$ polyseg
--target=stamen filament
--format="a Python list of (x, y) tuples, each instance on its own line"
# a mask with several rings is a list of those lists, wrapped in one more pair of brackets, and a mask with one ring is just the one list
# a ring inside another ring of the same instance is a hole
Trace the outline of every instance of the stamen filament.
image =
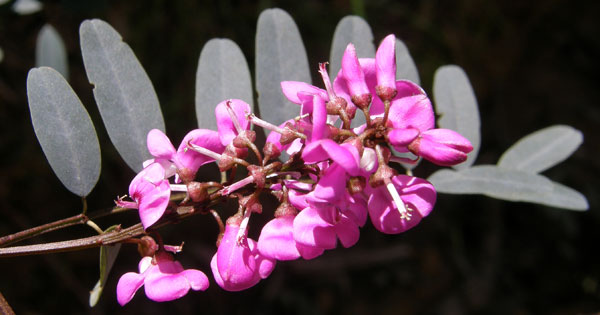
[(243, 129), (242, 129), (239, 123), (237, 115), (235, 113), (231, 107), (231, 100), (229, 100), (226, 102), (226, 106), (228, 113), (230, 116), (235, 128), (236, 128), (238, 134), (242, 133), (245, 130)]
[(187, 186), (183, 184), (170, 184), (170, 187), (171, 191), (186, 192), (187, 192)]
[(254, 182), (254, 178), (253, 176), (249, 176), (245, 178), (228, 186), (224, 187), (221, 191), (221, 195), (225, 196), (245, 186)]
[(239, 246), (244, 244), (243, 242), (246, 236), (247, 228), (252, 211), (248, 209), (245, 209), (243, 218), (240, 224), (240, 226), (236, 238)]
[(336, 97), (335, 93), (334, 93), (330, 78), (327, 71), (326, 66), (329, 63), (325, 62), (323, 63), (319, 63), (319, 72), (321, 75), (329, 98), (329, 100), (334, 100)]
[(412, 214), (410, 214), (401, 198), (400, 197), (395, 187), (391, 181), (386, 182), (386, 187), (388, 191), (392, 197), (400, 213), (400, 218), (409, 221), (411, 218)]

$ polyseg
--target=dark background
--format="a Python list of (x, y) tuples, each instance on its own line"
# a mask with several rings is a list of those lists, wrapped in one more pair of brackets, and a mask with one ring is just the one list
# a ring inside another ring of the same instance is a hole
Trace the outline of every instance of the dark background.
[[(31, 127), (25, 87), (27, 71), (34, 66), (36, 33), (47, 22), (56, 28), (65, 42), (69, 56), (70, 82), (92, 116), (101, 141), (103, 170), (98, 185), (88, 198), (92, 210), (111, 206), (115, 196), (125, 194), (133, 173), (117, 155), (104, 130), (82, 64), (77, 27), (86, 18), (100, 18), (110, 23), (131, 47), (150, 76), (160, 100), (169, 134), (175, 143), (196, 126), (194, 110), (194, 83), (198, 56), (204, 43), (212, 37), (228, 37), (238, 43), (253, 69), (254, 63), (254, 34), (259, 13), (265, 8), (280, 7), (290, 13), (298, 25), (315, 75), (318, 62), (328, 60), (331, 39), (337, 22), (347, 14), (361, 14), (371, 25), (377, 42), (390, 32), (405, 41), (419, 69), (423, 87), (429, 92), (435, 68), (450, 63), (461, 65), (471, 79), (480, 107), (482, 123), (482, 145), (477, 164), (495, 163), (502, 153), (522, 136), (554, 124), (568, 124), (584, 132), (584, 144), (568, 160), (543, 174), (583, 193), (591, 203), (589, 212), (573, 212), (531, 204), (500, 201), (481, 196), (440, 195), (434, 212), (415, 229), (400, 235), (382, 235), (367, 222), (355, 247), (330, 251), (316, 260), (279, 263), (272, 276), (251, 289), (237, 293), (224, 292), (213, 282), (207, 292), (190, 292), (186, 297), (171, 303), (156, 303), (146, 299), (142, 291), (123, 309), (116, 303), (115, 286), (121, 273), (136, 270), (139, 257), (131, 244), (123, 247), (98, 306), (91, 310), (87, 305), (88, 293), (98, 278), (97, 250), (30, 257), (0, 259), (0, 290), (18, 314), (81, 313), (101, 313), (322, 314), (584, 314), (600, 312), (600, 257), (597, 242), (600, 238), (597, 189), (599, 174), (598, 128), (600, 121), (598, 77), (600, 50), (598, 31), (599, 2), (570, 0), (507, 2), (479, 1), (335, 1), (83, 1), (45, 1), (42, 12), (21, 17), (10, 10), (10, 3), (0, 7), (0, 43), (5, 55), (0, 67), (0, 236), (79, 213), (81, 203), (61, 185), (47, 164)], [(168, 243), (187, 242), (183, 253), (178, 258), (184, 266), (201, 269), (211, 278), (209, 261), (215, 249), (216, 224), (206, 216), (198, 217), (160, 231)], [(91, 235), (95, 232), (86, 227), (75, 227), (31, 240), (39, 243)], [(97, 222), (104, 227), (120, 221), (127, 225), (139, 220), (133, 212)], [(273, 211), (267, 208), (262, 216), (253, 216), (254, 234)], [(427, 177), (435, 168), (424, 162), (415, 175)]]

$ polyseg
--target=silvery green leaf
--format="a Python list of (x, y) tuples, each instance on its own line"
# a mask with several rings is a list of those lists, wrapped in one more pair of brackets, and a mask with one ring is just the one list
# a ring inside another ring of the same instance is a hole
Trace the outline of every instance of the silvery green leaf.
[(35, 13), (41, 10), (42, 8), (42, 3), (36, 0), (18, 0), (13, 4), (12, 8), (15, 13), (22, 15), (27, 15)]
[(566, 159), (580, 146), (583, 141), (583, 136), (581, 132), (569, 126), (563, 125), (556, 125), (539, 130), (524, 137), (518, 141), (505, 152), (499, 160), (498, 166), (505, 168), (520, 170), (532, 173), (539, 173), (561, 162)]
[(332, 80), (336, 77), (341, 67), (341, 63), (342, 57), (346, 48), (349, 43), (353, 43), (355, 47), (358, 58), (375, 58), (375, 46), (373, 42), (373, 35), (369, 24), (362, 18), (358, 16), (346, 16), (338, 23), (334, 32), (330, 54), (329, 73)]
[(469, 153), (466, 161), (455, 166), (456, 169), (463, 169), (468, 167), (473, 164), (477, 156), (480, 145), (480, 120), (477, 101), (469, 80), (463, 69), (455, 65), (447, 65), (438, 68), (434, 76), (433, 93), (435, 104), (437, 114), (441, 116), (438, 122), (440, 128), (451, 129), (458, 132), (469, 140), (473, 146), (473, 151)]
[(572, 210), (583, 211), (589, 209), (589, 205), (587, 200), (584, 195), (573, 189), (556, 182), (552, 182), (553, 186), (552, 193), (539, 196), (537, 203), (549, 206), (566, 209)]
[(396, 39), (395, 51), (396, 57), (396, 75), (397, 79), (406, 79), (420, 85), (420, 79), (419, 75), (418, 70), (413, 59), (410, 54), (408, 49), (404, 42), (397, 38)]
[(165, 131), (164, 122), (157, 97), (151, 82), (143, 68), (128, 45), (122, 41), (121, 36), (107, 23), (97, 19), (84, 21), (80, 27), (80, 38), (83, 59), (88, 79), (95, 87), (93, 91), (101, 116), (111, 140), (120, 154), (128, 165), (136, 172), (141, 171), (143, 161), (151, 157), (146, 148), (147, 133), (154, 128)]
[(449, 169), (443, 169), (438, 171), (431, 175), (428, 179), (434, 186), (438, 192), (457, 194), (481, 194), (495, 198), (513, 201), (524, 201), (528, 202), (541, 203), (541, 196), (546, 196), (552, 193), (554, 187), (551, 181), (543, 176), (516, 170), (503, 169), (493, 165), (479, 165), (473, 167), (457, 171)]
[(278, 125), (300, 113), (300, 107), (288, 101), (281, 91), (280, 81), (302, 81), (310, 84), (311, 80), (307, 56), (298, 28), (290, 15), (281, 9), (276, 8), (264, 10), (258, 18), (256, 38), (256, 87), (258, 94), (258, 101), (261, 118), (274, 124)]
[(0, 64), (3, 60), (4, 56), (4, 52), (0, 46)]
[(36, 67), (46, 66), (54, 69), (61, 73), (63, 77), (67, 79), (69, 78), (67, 56), (64, 43), (57, 31), (50, 25), (46, 23), (39, 32), (36, 44)]
[(214, 111), (217, 104), (226, 99), (240, 99), (248, 103), (253, 109), (253, 100), (252, 83), (249, 69), (245, 58), (242, 52), (236, 43), (228, 39), (212, 39), (206, 43), (201, 52), (199, 62), (196, 78), (196, 113), (199, 127), (203, 128), (216, 130), (217, 128)]
[(55, 69), (45, 67), (30, 69), (27, 79), (27, 93), (33, 127), (45, 155), (52, 169), (66, 188), (75, 194), (83, 197), (88, 195), (95, 185), (99, 177), (100, 171), (100, 149), (96, 132), (89, 116), (78, 97), (64, 78)]
[[(112, 245), (101, 246), (100, 251), (100, 277), (98, 281), (90, 293), (89, 304), (91, 308), (96, 305), (100, 297), (106, 282), (109, 273), (118, 255), (119, 251), (121, 247), (121, 243)], [(104, 232), (109, 232), (115, 229), (117, 227), (116, 225), (109, 228)]]

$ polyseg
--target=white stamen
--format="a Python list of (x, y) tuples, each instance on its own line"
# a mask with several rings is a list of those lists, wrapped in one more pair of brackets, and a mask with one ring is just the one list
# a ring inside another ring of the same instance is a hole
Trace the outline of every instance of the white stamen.
[(187, 186), (183, 184), (170, 184), (170, 187), (171, 191), (186, 192), (187, 192)]
[(393, 199), (396, 204), (396, 205), (401, 216), (401, 219), (406, 219), (408, 222), (412, 216), (409, 212), (405, 206), (404, 202), (401, 199), (394, 185), (391, 182), (386, 184), (386, 187)]
[(193, 144), (192, 143), (188, 141), (187, 148), (192, 150), (194, 151), (210, 157), (216, 160), (218, 160), (221, 158), (221, 154), (219, 154), (215, 152), (200, 146)]
[(246, 232), (252, 210), (246, 209), (244, 216), (240, 224), (240, 228), (239, 229), (236, 238), (239, 246), (244, 244), (244, 240), (246, 236)]

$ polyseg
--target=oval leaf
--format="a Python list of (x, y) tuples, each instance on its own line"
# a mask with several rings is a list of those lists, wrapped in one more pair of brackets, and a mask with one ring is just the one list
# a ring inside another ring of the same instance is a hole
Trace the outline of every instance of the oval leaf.
[(438, 122), (440, 127), (455, 130), (467, 138), (473, 146), (473, 151), (469, 153), (466, 161), (455, 166), (456, 169), (464, 169), (473, 164), (477, 156), (480, 145), (480, 118), (478, 108), (477, 101), (469, 80), (463, 69), (455, 65), (447, 65), (438, 68), (434, 76), (433, 92), (437, 114), (441, 116)]
[(100, 172), (100, 149), (96, 132), (88, 113), (75, 93), (67, 82), (55, 69), (45, 67), (31, 69), (27, 78), (27, 92), (33, 127), (44, 153), (54, 172), (66, 188), (75, 194), (83, 197), (88, 195), (98, 180)]
[(50, 24), (45, 24), (39, 32), (36, 44), (36, 67), (48, 66), (60, 72), (64, 78), (68, 80), (69, 75), (68, 72), (68, 66), (66, 50), (64, 43), (57, 31)]
[(369, 24), (362, 18), (358, 16), (346, 16), (339, 21), (334, 32), (330, 54), (329, 74), (332, 80), (336, 77), (341, 67), (341, 62), (344, 51), (349, 43), (353, 43), (355, 47), (358, 58), (375, 58), (375, 46), (373, 42), (373, 35)]
[(118, 151), (130, 168), (137, 172), (141, 170), (143, 161), (151, 157), (146, 147), (147, 133), (153, 128), (165, 130), (164, 122), (157, 97), (149, 78), (129, 46), (123, 42), (121, 37), (110, 25), (103, 21), (95, 19), (85, 21), (81, 24), (80, 33), (81, 49), (88, 80), (95, 86), (93, 92), (102, 118), (110, 138)]
[(499, 160), (498, 165), (503, 168), (520, 170), (532, 173), (539, 173), (565, 160), (580, 146), (583, 141), (583, 136), (581, 132), (569, 126), (561, 125), (556, 125), (539, 130), (524, 137), (518, 141), (505, 152)]
[(400, 39), (396, 38), (395, 52), (396, 56), (396, 78), (410, 80), (420, 86), (420, 79), (419, 75), (418, 70), (414, 61), (410, 54), (406, 45)]
[(277, 125), (301, 113), (299, 106), (288, 101), (281, 91), (280, 82), (286, 80), (307, 82), (311, 85), (311, 79), (306, 52), (296, 24), (287, 12), (277, 8), (264, 10), (259, 16), (256, 37), (256, 87), (258, 94), (258, 101), (261, 118)]
[(199, 127), (203, 128), (216, 130), (217, 128), (214, 112), (216, 105), (227, 99), (240, 99), (245, 101), (253, 107), (253, 97), (251, 77), (247, 62), (242, 52), (236, 43), (228, 39), (212, 39), (205, 44), (201, 51), (196, 78), (196, 113)]
[(539, 196), (551, 193), (553, 190), (552, 182), (543, 176), (515, 170), (502, 169), (492, 165), (480, 165), (458, 171), (447, 169), (440, 170), (431, 175), (428, 179), (435, 187), (438, 192), (457, 194), (481, 194), (495, 198), (513, 201), (524, 201), (540, 203)]
[(568, 187), (556, 182), (552, 182), (553, 186), (552, 193), (539, 196), (537, 203), (543, 204), (549, 206), (566, 209), (572, 210), (583, 211), (589, 209), (589, 205), (587, 199), (580, 193), (572, 188)]

